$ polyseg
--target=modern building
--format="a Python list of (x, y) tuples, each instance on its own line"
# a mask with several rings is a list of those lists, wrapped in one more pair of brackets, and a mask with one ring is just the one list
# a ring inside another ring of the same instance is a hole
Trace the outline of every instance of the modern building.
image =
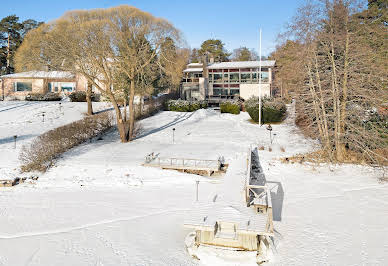
[[(252, 96), (259, 96), (259, 78), (260, 61), (238, 61), (234, 62), (207, 63), (205, 66), (201, 63), (190, 63), (184, 71), (181, 87), (181, 98), (188, 100), (207, 100), (214, 101), (239, 97), (246, 100)], [(261, 92), (262, 96), (272, 96), (272, 85), (273, 75), (272, 71), (275, 65), (275, 60), (263, 60), (261, 63)]]
[(1, 84), (1, 99), (23, 99), (30, 93), (43, 93), (52, 92), (69, 94), (74, 91), (85, 91), (87, 88), (87, 81), (84, 77), (67, 72), (59, 71), (31, 71), (27, 72), (22, 72), (0, 76)]

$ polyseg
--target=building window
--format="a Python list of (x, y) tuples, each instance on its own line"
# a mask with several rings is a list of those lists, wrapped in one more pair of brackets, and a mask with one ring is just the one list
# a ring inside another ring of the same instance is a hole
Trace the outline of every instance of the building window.
[(224, 73), (224, 77), (223, 81), (224, 83), (228, 83), (229, 81), (229, 74), (228, 73)]
[(212, 83), (213, 81), (213, 74), (209, 74), (209, 83)]
[(48, 84), (48, 88), (50, 92), (57, 92), (61, 91), (66, 92), (71, 92), (75, 90), (75, 86), (76, 86), (75, 82), (49, 82)]
[(230, 95), (234, 96), (235, 95), (239, 95), (240, 94), (240, 90), (239, 89), (231, 88), (230, 91)]
[(221, 83), (222, 81), (222, 73), (214, 73), (213, 75), (214, 79), (214, 83)]
[(234, 83), (238, 83), (239, 81), (239, 73), (231, 73), (229, 74), (230, 78), (230, 82)]
[(58, 92), (59, 88), (58, 82), (49, 82), (48, 85), (48, 90), (51, 92)]
[(32, 82), (16, 82), (14, 83), (15, 85), (15, 91), (32, 91)]
[(269, 73), (267, 72), (261, 72), (261, 81), (264, 82), (268, 82), (269, 80)]
[(222, 95), (222, 89), (220, 88), (213, 88), (213, 95), (219, 96), (217, 95)]
[(258, 74), (256, 73), (252, 73), (252, 81), (254, 82), (258, 82), (258, 78), (257, 80)]
[(75, 83), (73, 82), (62, 82), (60, 83), (61, 89), (64, 92), (71, 92), (75, 90)]
[(241, 83), (244, 83), (251, 82), (251, 80), (250, 73), (241, 73)]

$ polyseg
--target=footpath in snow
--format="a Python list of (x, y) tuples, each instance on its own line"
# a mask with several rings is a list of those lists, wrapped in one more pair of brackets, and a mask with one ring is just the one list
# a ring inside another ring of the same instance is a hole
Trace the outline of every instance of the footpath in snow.
[[(388, 238), (382, 236), (388, 233), (386, 227), (388, 223), (388, 184), (378, 183), (378, 173), (367, 167), (350, 165), (336, 166), (304, 164), (282, 164), (278, 158), (314, 150), (316, 143), (301, 136), (293, 123), (292, 116), (282, 124), (272, 126), (276, 137), (269, 153), (269, 132), (264, 128), (249, 122), (249, 116), (246, 112), (239, 115), (223, 114), (209, 108), (192, 113), (163, 112), (142, 121), (143, 131), (140, 137), (131, 143), (121, 144), (117, 132), (111, 132), (101, 140), (83, 144), (64, 154), (55, 165), (34, 184), (24, 184), (0, 190), (0, 265), (197, 265), (203, 263), (190, 257), (184, 247), (184, 239), (190, 231), (183, 227), (184, 218), (195, 202), (195, 181), (199, 180), (199, 198), (210, 200), (222, 185), (223, 177), (204, 177), (172, 171), (142, 167), (145, 156), (151, 152), (159, 153), (164, 157), (182, 157), (208, 159), (217, 159), (221, 154), (228, 163), (246, 154), (250, 144), (264, 145), (267, 149), (258, 152), (267, 182), (272, 182), (274, 191), (279, 195), (273, 203), (276, 253), (269, 265), (384, 265), (388, 259)], [(87, 106), (65, 105), (65, 116), (59, 116), (58, 106), (52, 103), (0, 102), (0, 172), (16, 171), (18, 164), (17, 157), (19, 146), (14, 151), (13, 143), (8, 140), (15, 134), (25, 137), (21, 144), (50, 129), (81, 118)], [(39, 115), (44, 109), (47, 114), (47, 122), (42, 123)], [(172, 143), (172, 131), (175, 127), (175, 144)]]

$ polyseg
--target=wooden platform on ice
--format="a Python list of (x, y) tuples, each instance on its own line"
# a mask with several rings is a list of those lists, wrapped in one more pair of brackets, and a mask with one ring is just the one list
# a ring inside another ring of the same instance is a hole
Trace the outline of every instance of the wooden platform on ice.
[(209, 176), (215, 173), (221, 173), (225, 172), (227, 165), (221, 164), (219, 160), (205, 160), (199, 159), (177, 158), (161, 158), (157, 156), (153, 157), (148, 157), (148, 161), (146, 158), (146, 163), (143, 164), (143, 166), (153, 167), (157, 167), (163, 169), (168, 169), (197, 174), (205, 174)]

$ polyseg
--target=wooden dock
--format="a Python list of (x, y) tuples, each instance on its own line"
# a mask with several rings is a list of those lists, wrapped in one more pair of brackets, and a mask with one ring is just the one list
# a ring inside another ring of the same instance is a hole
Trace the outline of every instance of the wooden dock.
[(151, 154), (146, 156), (146, 161), (142, 166), (157, 167), (163, 169), (170, 169), (175, 170), (192, 173), (205, 173), (209, 176), (215, 173), (224, 171), (224, 164), (222, 164), (220, 160), (208, 160), (200, 159), (178, 158), (162, 158), (157, 155)]

